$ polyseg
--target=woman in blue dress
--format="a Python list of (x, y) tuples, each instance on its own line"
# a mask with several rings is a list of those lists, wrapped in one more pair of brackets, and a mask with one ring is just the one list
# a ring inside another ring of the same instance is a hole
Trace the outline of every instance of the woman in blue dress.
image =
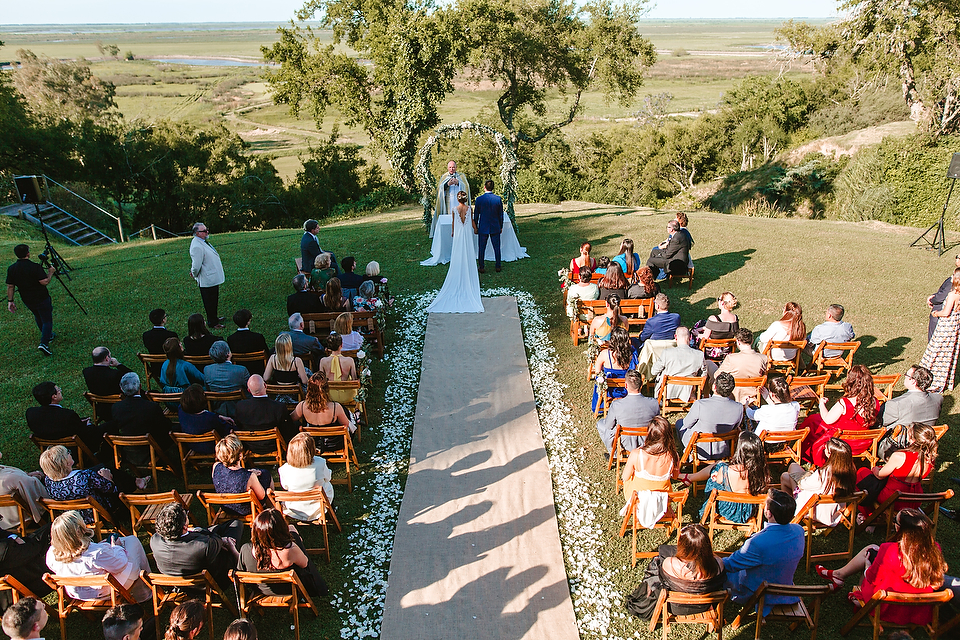
[[(713, 489), (756, 496), (766, 495), (770, 481), (770, 476), (763, 444), (756, 434), (749, 432), (742, 432), (739, 437), (735, 452), (730, 462), (721, 462), (707, 466), (693, 474), (680, 474), (680, 480), (686, 484), (706, 480), (705, 492), (709, 494)], [(757, 505), (717, 501), (717, 510), (720, 516), (734, 523), (746, 523), (754, 514)], [(700, 511), (701, 518), (708, 502), (706, 500)]]
[[(636, 368), (638, 361), (637, 352), (632, 346), (627, 330), (622, 325), (612, 329), (606, 348), (601, 351), (590, 370), (590, 377), (593, 378), (602, 375), (607, 379), (624, 379), (628, 370)], [(611, 399), (623, 397), (627, 394), (625, 388), (608, 389), (608, 395)], [(597, 389), (595, 386), (592, 401), (592, 409), (595, 413), (600, 397)]]
[(622, 240), (620, 249), (617, 255), (612, 258), (614, 262), (618, 263), (625, 277), (630, 280), (635, 272), (645, 264), (640, 261), (638, 254), (634, 253), (634, 242), (629, 237)]

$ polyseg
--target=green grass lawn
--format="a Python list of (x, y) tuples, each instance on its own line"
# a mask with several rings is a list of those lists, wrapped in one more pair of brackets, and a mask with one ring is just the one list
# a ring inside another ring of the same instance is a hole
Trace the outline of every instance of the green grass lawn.
[[(953, 266), (952, 253), (939, 258), (925, 250), (907, 248), (919, 231), (875, 223), (862, 224), (738, 217), (696, 211), (690, 214), (697, 277), (692, 289), (668, 289), (673, 308), (688, 326), (712, 313), (718, 294), (729, 289), (740, 299), (740, 325), (760, 332), (779, 316), (786, 300), (802, 304), (808, 329), (819, 322), (828, 303), (841, 302), (863, 345), (855, 358), (876, 373), (901, 373), (920, 358), (926, 343), (926, 297), (936, 289)], [(57, 283), (53, 283), (56, 357), (46, 359), (36, 350), (37, 330), (26, 310), (0, 316), (0, 331), (4, 336), (0, 374), (6, 400), (0, 408), (0, 446), (4, 463), (35, 470), (38, 453), (28, 440), (23, 413), (33, 402), (29, 389), (40, 380), (55, 380), (65, 390), (65, 405), (87, 414), (81, 369), (88, 365), (91, 348), (107, 344), (121, 361), (136, 369), (141, 333), (149, 327), (146, 313), (157, 305), (166, 308), (171, 328), (183, 334), (188, 314), (201, 311), (199, 296), (187, 272), (187, 238), (102, 248), (61, 248), (74, 269), (69, 286), (91, 313), (84, 317)], [(531, 292), (545, 313), (560, 360), (559, 377), (575, 419), (570, 424), (582, 462), (579, 471), (589, 487), (608, 542), (601, 562), (625, 597), (639, 582), (644, 564), (630, 568), (627, 539), (618, 539), (620, 496), (616, 495), (589, 407), (590, 389), (581, 347), (571, 345), (555, 272), (569, 263), (582, 240), (592, 240), (595, 256), (614, 254), (623, 236), (634, 238), (639, 253), (663, 239), (664, 227), (671, 214), (580, 203), (519, 206), (518, 235), (532, 257), (506, 265), (502, 273), (483, 276), (483, 287), (506, 285)], [(284, 308), (301, 233), (296, 229), (222, 235), (211, 238), (223, 257), (227, 280), (221, 291), (221, 313), (228, 316), (243, 305), (254, 312), (253, 328), (272, 338), (285, 327)], [(320, 235), (323, 246), (334, 248), (339, 256), (355, 255), (361, 264), (378, 259), (395, 295), (416, 295), (439, 288), (447, 269), (419, 267), (431, 247), (415, 207), (324, 226)], [(353, 495), (338, 487), (336, 507), (345, 531), (331, 536), (333, 563), (319, 567), (334, 589), (346, 579), (336, 561), (350, 553), (347, 536), (363, 518), (364, 476), (359, 475)], [(946, 395), (942, 420), (953, 429), (943, 440), (934, 489), (945, 490), (956, 472), (958, 409), (952, 394)], [(375, 388), (369, 405), (373, 423), (357, 449), (362, 461), (368, 460), (377, 438), (376, 418), (382, 406), (384, 366), (374, 359)], [(820, 638), (835, 638), (852, 611), (841, 594), (828, 598), (822, 614)], [(12, 246), (27, 237), (35, 254), (41, 249), (35, 232), (14, 221), (0, 218), (0, 254), (12, 258)], [(324, 603), (319, 621), (303, 616), (304, 638), (335, 638), (344, 622)], [(960, 550), (946, 542), (957, 534), (956, 523), (942, 519), (938, 536), (951, 567), (960, 567)], [(636, 620), (616, 616), (610, 634), (617, 637), (654, 637)], [(70, 620), (71, 638), (98, 638), (93, 626), (77, 616)], [(287, 618), (270, 615), (278, 639), (292, 637)], [(699, 638), (702, 627), (677, 627), (670, 637)], [(662, 540), (662, 534), (647, 532), (640, 544), (651, 549)], [(703, 494), (689, 501), (684, 520), (697, 513)], [(753, 628), (725, 632), (732, 637), (752, 638)], [(881, 538), (863, 535), (856, 540), (857, 548)], [(797, 582), (818, 582), (800, 568)], [(165, 476), (164, 488), (182, 488), (171, 476)], [(726, 536), (720, 544), (738, 544), (736, 536)], [(840, 543), (833, 537), (817, 548)], [(221, 633), (226, 619), (216, 622)]]

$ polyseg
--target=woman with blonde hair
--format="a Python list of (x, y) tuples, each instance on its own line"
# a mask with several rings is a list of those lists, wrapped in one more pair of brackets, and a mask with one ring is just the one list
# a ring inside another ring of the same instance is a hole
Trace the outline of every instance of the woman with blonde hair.
[[(259, 469), (245, 469), (242, 464), (243, 445), (234, 433), (230, 433), (215, 444), (215, 454), (217, 461), (213, 464), (212, 477), (216, 493), (244, 493), (251, 489), (256, 498), (262, 501), (266, 495), (266, 489), (273, 488), (273, 480), (271, 474)], [(228, 505), (224, 508), (239, 516), (246, 516), (251, 514), (251, 506), (249, 502)]]
[(180, 604), (173, 609), (171, 613), (168, 627), (163, 640), (193, 640), (202, 630), (206, 617), (206, 606), (198, 600), (192, 599)]
[[(326, 338), (326, 345), (331, 354), (321, 359), (319, 363), (319, 370), (325, 374), (328, 381), (338, 382), (358, 379), (355, 360), (351, 357), (342, 355), (343, 347), (342, 335), (334, 331)], [(353, 401), (357, 390), (345, 389), (328, 390), (329, 398), (334, 401), (340, 403)]]
[(279, 334), (275, 342), (275, 353), (271, 355), (265, 368), (263, 377), (265, 381), (281, 384), (292, 384), (299, 383), (303, 385), (307, 385), (308, 377), (302, 359), (294, 355), (292, 339), (289, 333), (284, 332)]
[[(54, 575), (78, 577), (108, 574), (113, 575), (122, 586), (128, 589), (138, 603), (151, 599), (151, 591), (139, 577), (141, 571), (151, 571), (144, 549), (138, 538), (134, 536), (118, 537), (112, 535), (108, 541), (96, 543), (92, 541), (93, 532), (87, 527), (81, 514), (76, 511), (67, 511), (56, 517), (51, 525), (50, 536), (51, 543), (46, 555), (46, 564)], [(69, 587), (65, 589), (72, 598), (88, 601), (109, 597), (109, 588), (83, 587)]]
[(952, 275), (952, 288), (945, 300), (941, 310), (931, 312), (931, 316), (939, 318), (919, 365), (929, 370), (933, 375), (933, 380), (927, 391), (932, 392), (940, 392), (953, 389), (957, 361), (960, 348), (960, 280), (960, 267)]
[(321, 292), (325, 290), (327, 284), (331, 278), (335, 277), (336, 272), (332, 267), (332, 258), (330, 253), (326, 252), (321, 252), (315, 259), (313, 267), (310, 277), (310, 288), (315, 291)]
[(337, 317), (334, 323), (334, 330), (340, 334), (343, 343), (342, 348), (348, 351), (358, 350), (362, 346), (363, 338), (358, 331), (354, 330), (353, 319), (353, 314), (349, 312), (344, 312)]
[[(298, 404), (291, 416), (294, 421), (302, 420), (309, 427), (347, 426), (352, 432), (357, 428), (351, 424), (342, 406), (338, 403), (330, 400), (329, 391), (326, 375), (323, 371), (319, 371), (310, 378), (307, 389), (306, 399)], [(320, 445), (321, 451), (342, 449), (343, 443), (339, 437), (324, 438)]]
[[(40, 456), (39, 463), (45, 477), (43, 482), (51, 498), (55, 500), (69, 500), (93, 497), (106, 509), (117, 517), (127, 517), (129, 513), (119, 499), (121, 489), (114, 481), (114, 472), (106, 468), (73, 470), (74, 460), (70, 451), (61, 445), (56, 445), (46, 449)], [(135, 484), (127, 489), (131, 491), (145, 488), (152, 477), (137, 478)], [(94, 521), (92, 508), (81, 511), (84, 521), (91, 525)]]
[[(316, 488), (322, 489), (331, 504), (334, 497), (334, 490), (331, 482), (332, 474), (323, 457), (317, 454), (314, 438), (306, 433), (300, 433), (291, 439), (288, 445), (286, 463), (279, 468), (280, 485), (287, 491), (304, 492)], [(284, 503), (283, 513), (302, 521), (311, 521), (317, 519), (325, 507), (322, 501), (298, 501)]]
[(739, 317), (732, 312), (739, 302), (732, 292), (725, 291), (717, 299), (719, 313), (708, 317), (699, 336), (700, 339), (731, 339), (735, 337), (736, 332), (739, 328)]
[[(768, 342), (773, 341), (787, 341), (802, 340), (806, 338), (806, 327), (802, 317), (802, 310), (799, 304), (795, 302), (788, 302), (785, 306), (782, 317), (771, 324), (758, 338), (758, 351), (762, 353), (765, 349)], [(796, 349), (773, 349), (770, 354), (774, 360), (790, 360), (796, 356)]]

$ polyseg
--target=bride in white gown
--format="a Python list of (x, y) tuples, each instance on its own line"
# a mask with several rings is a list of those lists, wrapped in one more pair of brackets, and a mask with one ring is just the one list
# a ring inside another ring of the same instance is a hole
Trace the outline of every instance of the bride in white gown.
[(478, 269), (471, 210), (467, 202), (467, 194), (461, 190), (457, 195), (459, 204), (453, 212), (452, 232), (453, 236), (449, 269), (439, 294), (427, 310), (430, 313), (482, 313), (484, 309), (481, 301)]

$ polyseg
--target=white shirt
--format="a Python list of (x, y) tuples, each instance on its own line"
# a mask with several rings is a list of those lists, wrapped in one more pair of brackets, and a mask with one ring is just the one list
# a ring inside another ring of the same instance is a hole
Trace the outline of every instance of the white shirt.
[(747, 417), (758, 422), (755, 432), (759, 435), (764, 432), (782, 432), (795, 430), (801, 406), (795, 401), (790, 403), (774, 404), (766, 404), (757, 409), (746, 408)]
[[(139, 566), (129, 560), (123, 547), (105, 542), (98, 543), (92, 542), (80, 557), (72, 562), (65, 562), (55, 559), (53, 546), (49, 547), (46, 556), (46, 565), (56, 575), (80, 577), (110, 573), (125, 587), (129, 588), (139, 578)], [(71, 597), (83, 600), (92, 600), (109, 597), (109, 588), (99, 589), (92, 587), (67, 587), (66, 590)]]
[[(285, 490), (297, 492), (309, 491), (319, 484), (332, 504), (334, 494), (334, 490), (330, 481), (332, 474), (323, 458), (315, 455), (312, 466), (302, 468), (294, 467), (287, 463), (281, 466), (278, 470), (281, 485)], [(319, 516), (324, 506), (321, 501), (298, 501), (284, 503), (284, 513), (305, 521), (312, 521)]]

